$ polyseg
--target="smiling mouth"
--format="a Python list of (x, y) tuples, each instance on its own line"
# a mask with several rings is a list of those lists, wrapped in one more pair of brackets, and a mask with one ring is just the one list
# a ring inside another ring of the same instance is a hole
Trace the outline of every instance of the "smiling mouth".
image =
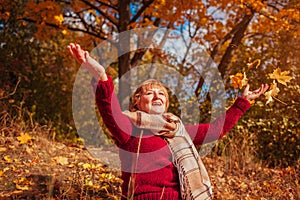
[(152, 103), (152, 106), (161, 106), (163, 104), (161, 103), (155, 102), (157, 103)]

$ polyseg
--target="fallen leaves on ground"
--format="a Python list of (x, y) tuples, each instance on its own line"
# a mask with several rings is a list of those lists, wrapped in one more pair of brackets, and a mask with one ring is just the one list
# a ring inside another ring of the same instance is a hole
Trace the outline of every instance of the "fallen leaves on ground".
[(21, 133), (16, 136), (11, 136), (7, 135), (0, 138), (0, 199), (75, 199), (118, 199), (120, 196), (120, 186), (122, 182), (120, 178), (120, 172), (116, 169), (109, 168), (90, 156), (88, 152), (82, 147), (71, 147), (51, 140), (43, 136), (34, 135), (31, 133)]
[[(53, 200), (64, 199), (78, 200), (85, 199), (90, 199), (95, 200), (100, 199), (111, 200), (120, 199), (121, 187), (120, 171), (107, 166), (90, 156), (87, 150), (81, 147), (72, 147), (50, 140), (43, 136), (39, 135), (32, 135), (29, 132), (27, 138), (32, 138), (21, 143), (19, 139), (20, 134), (16, 136), (3, 135), (0, 139), (0, 199), (49, 199)], [(237, 200), (235, 199), (256, 200), (281, 199), (295, 200), (300, 198), (299, 167), (294, 166), (282, 169), (277, 169), (265, 168), (260, 165), (253, 163), (246, 167), (241, 167), (237, 165), (232, 165), (236, 167), (228, 167), (228, 160), (215, 156), (205, 156), (204, 161), (210, 176), (213, 187), (214, 199)], [(105, 154), (109, 160), (112, 155)]]

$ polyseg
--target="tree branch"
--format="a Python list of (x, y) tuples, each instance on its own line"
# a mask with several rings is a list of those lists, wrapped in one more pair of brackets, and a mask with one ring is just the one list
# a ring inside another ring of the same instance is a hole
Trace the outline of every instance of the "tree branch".
[(98, 9), (98, 7), (91, 3), (87, 0), (82, 0), (82, 2), (83, 2), (92, 8), (96, 10), (102, 15), (109, 21), (115, 25), (116, 27), (118, 24), (117, 20), (111, 17), (104, 12), (100, 9)]
[[(226, 41), (232, 38), (232, 40), (230, 44), (222, 58), (221, 62), (218, 67), (218, 68), (221, 73), (221, 77), (223, 77), (226, 68), (225, 63), (227, 63), (231, 57), (230, 55), (232, 52), (237, 46), (243, 37), (243, 35), (247, 27), (254, 15), (254, 13), (250, 14), (252, 15), (245, 15), (243, 19), (216, 45), (210, 55), (211, 59), (209, 59), (206, 65), (204, 70), (209, 70), (210, 67), (221, 47)], [(204, 78), (202, 76), (199, 81), (195, 90), (195, 95), (198, 97), (200, 93), (200, 90), (204, 82)]]
[(133, 17), (130, 21), (130, 23), (132, 23), (136, 21), (142, 14), (145, 10), (147, 8), (154, 2), (154, 0), (150, 0), (148, 1), (144, 4), (143, 5), (139, 10), (135, 16), (133, 16)]
[(114, 5), (108, 4), (102, 1), (98, 0), (96, 0), (97, 2), (107, 7), (114, 9), (116, 12), (117, 10), (117, 5)]

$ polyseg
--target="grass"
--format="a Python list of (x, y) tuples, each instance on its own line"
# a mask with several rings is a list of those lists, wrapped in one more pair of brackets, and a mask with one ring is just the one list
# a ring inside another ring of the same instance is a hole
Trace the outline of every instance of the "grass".
[[(120, 199), (121, 190), (120, 186), (122, 182), (120, 178), (120, 171), (115, 169), (110, 168), (91, 156), (83, 146), (70, 146), (54, 141), (51, 136), (51, 128), (37, 124), (30, 118), (30, 114), (26, 114), (22, 109), (19, 109), (19, 114), (15, 117), (10, 116), (7, 112), (3, 111), (0, 116), (0, 199), (116, 199)], [(222, 142), (223, 150), (220, 156), (214, 151), (202, 159), (209, 173), (213, 187), (214, 199), (218, 199), (273, 200), (293, 200), (300, 199), (299, 172), (299, 165), (291, 166), (284, 168), (268, 168), (260, 162), (255, 161), (254, 157), (255, 153), (249, 145), (249, 138), (241, 134), (241, 137), (226, 138)], [(26, 140), (19, 137), (27, 133), (29, 137)]]

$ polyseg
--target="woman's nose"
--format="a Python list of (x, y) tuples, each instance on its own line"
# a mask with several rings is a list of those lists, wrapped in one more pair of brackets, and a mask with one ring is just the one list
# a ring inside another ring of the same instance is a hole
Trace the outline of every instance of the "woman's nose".
[(158, 99), (159, 97), (159, 93), (155, 92), (154, 93), (153, 99)]

